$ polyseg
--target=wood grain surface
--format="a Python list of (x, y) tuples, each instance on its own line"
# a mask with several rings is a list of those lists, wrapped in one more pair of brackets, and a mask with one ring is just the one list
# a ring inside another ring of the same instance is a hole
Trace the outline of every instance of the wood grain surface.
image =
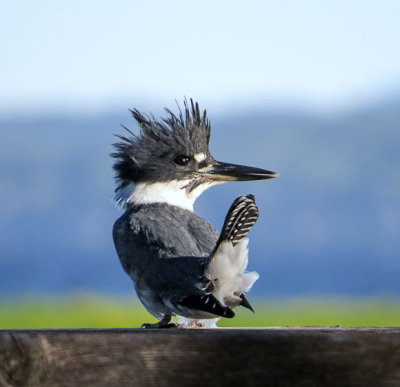
[(90, 329), (74, 330), (0, 330), (0, 386), (7, 386), (400, 386), (400, 328), (362, 328), (312, 327), (308, 328), (269, 328), (197, 330), (170, 329), (164, 330), (124, 329), (95, 330)]

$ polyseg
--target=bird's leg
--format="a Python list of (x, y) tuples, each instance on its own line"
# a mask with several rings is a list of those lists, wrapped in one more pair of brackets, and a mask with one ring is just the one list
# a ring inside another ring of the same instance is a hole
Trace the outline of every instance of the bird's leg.
[(158, 322), (153, 324), (149, 323), (143, 323), (141, 326), (141, 328), (149, 329), (156, 328), (169, 328), (176, 327), (176, 324), (172, 323), (170, 323), (172, 316), (168, 314), (167, 314), (163, 316), (163, 318)]

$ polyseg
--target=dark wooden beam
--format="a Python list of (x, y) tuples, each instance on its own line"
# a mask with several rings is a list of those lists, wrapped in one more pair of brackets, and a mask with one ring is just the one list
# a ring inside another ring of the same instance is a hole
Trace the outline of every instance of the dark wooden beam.
[(400, 328), (335, 328), (286, 328), (187, 330), (178, 329), (158, 330), (129, 329), (79, 330), (0, 330), (0, 386), (205, 386), (400, 386)]

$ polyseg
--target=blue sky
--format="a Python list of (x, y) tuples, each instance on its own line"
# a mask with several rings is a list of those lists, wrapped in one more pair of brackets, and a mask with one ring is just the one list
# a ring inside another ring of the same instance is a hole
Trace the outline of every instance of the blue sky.
[(1, 6), (0, 19), (1, 70), (0, 75), (0, 112), (43, 111), (62, 109), (95, 110), (131, 106), (146, 107), (146, 101), (159, 101), (170, 106), (172, 100), (191, 95), (205, 104), (222, 108), (228, 104), (253, 104), (260, 100), (278, 104), (295, 102), (318, 107), (342, 107), (400, 90), (400, 1), (247, 1), (124, 1), (43, 1), (6, 2)]

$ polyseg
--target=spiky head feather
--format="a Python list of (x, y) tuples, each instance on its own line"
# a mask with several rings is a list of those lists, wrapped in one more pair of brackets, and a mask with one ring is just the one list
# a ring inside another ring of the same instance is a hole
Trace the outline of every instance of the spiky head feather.
[(188, 168), (179, 168), (174, 161), (178, 155), (183, 155), (191, 157), (202, 152), (210, 159), (209, 146), (211, 127), (205, 110), (201, 113), (198, 103), (190, 99), (190, 104), (185, 98), (183, 111), (179, 107), (179, 116), (166, 109), (168, 116), (160, 120), (155, 119), (152, 115), (144, 115), (136, 109), (130, 111), (140, 127), (140, 134), (136, 135), (124, 127), (128, 132), (127, 136), (117, 135), (120, 141), (114, 144), (115, 150), (111, 155), (115, 160), (113, 167), (117, 184), (116, 192), (122, 190), (132, 183), (145, 182), (158, 182), (167, 181), (172, 178), (183, 178), (188, 172)]

